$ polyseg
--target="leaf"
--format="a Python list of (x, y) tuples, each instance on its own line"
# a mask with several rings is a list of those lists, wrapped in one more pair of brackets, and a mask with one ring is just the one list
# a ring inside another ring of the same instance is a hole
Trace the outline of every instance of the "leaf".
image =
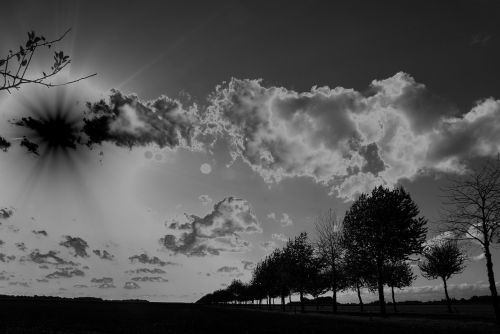
[(0, 66), (2, 66), (6, 61), (2, 59), (0, 59)]
[(21, 66), (26, 66), (27, 64), (27, 60), (26, 59), (21, 62)]

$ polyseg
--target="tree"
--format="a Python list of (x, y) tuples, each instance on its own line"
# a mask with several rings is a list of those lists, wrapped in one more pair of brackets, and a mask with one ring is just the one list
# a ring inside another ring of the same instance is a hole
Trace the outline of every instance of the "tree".
[(281, 300), (282, 311), (285, 311), (285, 297), (290, 293), (291, 279), (289, 272), (290, 264), (291, 260), (287, 251), (287, 250), (275, 249), (269, 257), (269, 268), (273, 271), (274, 281), (274, 287), (273, 291), (276, 291), (279, 296), (280, 296)]
[(229, 292), (232, 297), (232, 301), (235, 302), (241, 302), (243, 297), (245, 293), (245, 287), (244, 283), (237, 279), (234, 279), (231, 283), (227, 288), (226, 290)]
[(300, 294), (301, 312), (304, 312), (304, 294), (306, 291), (309, 280), (316, 275), (319, 269), (318, 263), (314, 258), (314, 250), (308, 239), (307, 233), (303, 232), (292, 240), (289, 240), (285, 247), (284, 251), (287, 252), (290, 262), (289, 273), (291, 281), (291, 288)]
[(335, 314), (337, 311), (337, 292), (341, 290), (344, 287), (340, 283), (340, 268), (345, 250), (342, 241), (342, 226), (341, 221), (338, 220), (333, 210), (329, 209), (326, 213), (320, 215), (316, 218), (315, 227), (317, 238), (316, 245), (319, 255), (323, 261), (327, 272), (329, 275), (330, 289), (332, 292), (332, 309)]
[(402, 289), (403, 288), (411, 285), (413, 281), (416, 277), (414, 276), (411, 268), (408, 262), (400, 261), (399, 262), (391, 263), (386, 266), (384, 270), (386, 274), (386, 283), (391, 289), (392, 302), (394, 311), (396, 314), (397, 310), (395, 296), (394, 292), (394, 288)]
[(489, 160), (480, 168), (472, 168), (463, 176), (449, 178), (449, 183), (443, 189), (443, 205), (445, 228), (452, 233), (454, 239), (472, 241), (480, 245), (485, 255), (487, 273), (494, 311), (497, 323), (500, 323), (500, 309), (494, 275), (491, 248), (492, 244), (500, 242), (500, 156), (495, 159)]
[(9, 50), (8, 54), (0, 59), (0, 78), (4, 80), (0, 85), (0, 91), (5, 90), (10, 93), (10, 89), (19, 89), (21, 85), (32, 83), (48, 87), (52, 87), (66, 85), (86, 79), (96, 75), (96, 73), (74, 80), (58, 84), (48, 81), (53, 77), (70, 64), (71, 60), (69, 56), (65, 55), (63, 51), (54, 51), (54, 62), (50, 68), (37, 75), (29, 76), (28, 70), (31, 64), (34, 55), (37, 50), (45, 48), (49, 49), (65, 38), (71, 29), (69, 29), (56, 39), (48, 41), (43, 35), (39, 35), (34, 31), (28, 32), (28, 38), (24, 45), (20, 45), (18, 51)]
[(362, 256), (376, 267), (377, 273), (377, 285), (379, 297), (380, 311), (384, 316), (386, 312), (383, 288), (386, 281), (384, 274), (384, 268), (390, 263), (407, 260), (411, 254), (421, 253), (426, 233), (426, 221), (423, 217), (419, 217), (419, 209), (410, 196), (402, 187), (391, 190), (380, 186), (372, 190), (371, 195), (363, 194), (355, 201), (346, 214), (344, 220), (344, 236), (353, 244), (353, 248), (358, 250)]
[(464, 263), (466, 258), (460, 249), (456, 241), (448, 240), (447, 241), (434, 244), (427, 247), (423, 253), (423, 260), (419, 263), (419, 267), (424, 277), (431, 279), (441, 278), (443, 282), (448, 309), (450, 313), (452, 312), (451, 305), (451, 301), (448, 294), (447, 285), (447, 281), (452, 275), (460, 273), (464, 270), (465, 266)]

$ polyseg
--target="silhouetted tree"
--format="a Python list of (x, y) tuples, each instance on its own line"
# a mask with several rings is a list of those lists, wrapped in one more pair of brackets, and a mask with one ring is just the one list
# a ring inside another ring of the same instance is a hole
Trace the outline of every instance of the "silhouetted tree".
[(456, 240), (465, 240), (474, 241), (480, 244), (485, 256), (487, 273), (494, 311), (497, 323), (500, 323), (500, 309), (492, 262), (491, 245), (500, 241), (500, 156), (496, 159), (487, 161), (481, 168), (473, 168), (463, 176), (449, 179), (449, 184), (443, 188), (445, 223), (447, 230), (452, 232), (453, 236)]
[(413, 273), (409, 263), (402, 261), (392, 263), (388, 264), (384, 269), (386, 279), (386, 283), (391, 289), (392, 302), (393, 306), (394, 312), (397, 312), (396, 301), (395, 299), (394, 288), (402, 289), (403, 288), (411, 285), (414, 279), (416, 278)]
[(451, 303), (447, 288), (447, 281), (452, 275), (460, 273), (464, 270), (465, 266), (464, 265), (466, 258), (455, 241), (449, 239), (448, 241), (437, 243), (429, 246), (424, 249), (423, 256), (423, 260), (418, 264), (423, 276), (429, 279), (434, 279), (441, 278), (443, 282), (448, 309), (450, 313), (452, 312)]
[(282, 310), (285, 311), (285, 298), (290, 292), (291, 283), (292, 284), (289, 271), (291, 259), (286, 249), (276, 249), (269, 255), (268, 259), (269, 263), (268, 264), (269, 268), (267, 269), (272, 271), (273, 281), (273, 287), (272, 291), (279, 295), (281, 302)]
[(316, 300), (318, 297), (331, 289), (331, 275), (329, 272), (319, 269), (322, 267), (320, 258), (314, 258), (313, 261), (317, 261), (315, 265), (318, 269), (311, 272), (311, 276), (309, 278), (306, 283), (305, 293), (311, 295), (315, 300), (316, 305), (316, 309), (319, 309), (319, 302)]
[(343, 274), (346, 289), (353, 289), (357, 294), (361, 312), (364, 312), (363, 301), (361, 295), (361, 288), (367, 288), (371, 291), (376, 291), (377, 285), (376, 267), (366, 257), (365, 258), (359, 250), (352, 249), (349, 240), (344, 238), (344, 242), (346, 246), (345, 262), (344, 260), (340, 270)]
[(239, 280), (238, 279), (234, 279), (231, 283), (226, 289), (232, 297), (232, 301), (235, 302), (241, 302), (243, 297), (245, 293), (245, 287), (243, 283)]
[(377, 270), (377, 282), (379, 297), (380, 311), (384, 316), (386, 312), (383, 288), (386, 281), (384, 274), (384, 269), (387, 264), (394, 262), (407, 260), (410, 255), (421, 252), (426, 233), (426, 220), (419, 216), (419, 209), (405, 190), (401, 187), (392, 190), (379, 186), (373, 190), (370, 195), (362, 194), (353, 204), (346, 214), (344, 220), (344, 236), (352, 243), (354, 248), (359, 250), (360, 254), (376, 266)]
[(292, 287), (293, 290), (299, 293), (301, 306), (301, 312), (304, 312), (304, 293), (306, 293), (307, 285), (309, 280), (316, 275), (319, 269), (318, 263), (314, 258), (314, 249), (308, 239), (307, 233), (303, 232), (292, 240), (289, 240), (285, 247), (285, 251), (288, 255), (290, 259), (290, 275)]
[(54, 62), (50, 68), (43, 71), (37, 75), (28, 76), (28, 71), (36, 51), (41, 48), (45, 48), (49, 49), (65, 38), (71, 29), (69, 29), (60, 36), (53, 40), (48, 41), (43, 35), (38, 35), (35, 31), (28, 32), (28, 38), (24, 45), (20, 45), (17, 51), (9, 50), (8, 54), (0, 59), (0, 78), (4, 79), (0, 86), (0, 91), (5, 90), (9, 92), (12, 89), (19, 89), (21, 85), (30, 83), (42, 85), (46, 87), (52, 87), (66, 85), (92, 77), (95, 73), (78, 79), (58, 84), (53, 83), (48, 81), (71, 63), (71, 58), (62, 51), (54, 51)]
[(341, 274), (339, 270), (342, 262), (345, 250), (342, 241), (342, 225), (340, 220), (338, 220), (333, 210), (329, 209), (326, 213), (320, 215), (316, 218), (315, 227), (317, 238), (316, 244), (319, 255), (323, 261), (325, 268), (325, 272), (328, 273), (329, 279), (329, 286), (332, 293), (332, 304), (333, 312), (337, 313), (337, 292), (343, 289), (344, 285), (340, 281)]

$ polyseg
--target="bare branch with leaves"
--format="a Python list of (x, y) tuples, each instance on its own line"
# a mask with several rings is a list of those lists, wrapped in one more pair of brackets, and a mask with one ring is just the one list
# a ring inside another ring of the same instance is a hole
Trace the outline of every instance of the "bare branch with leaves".
[(51, 40), (47, 40), (43, 35), (39, 35), (34, 31), (28, 32), (28, 39), (24, 45), (20, 45), (18, 51), (9, 50), (8, 54), (4, 57), (0, 59), (0, 91), (5, 90), (10, 93), (12, 89), (18, 89), (25, 84), (36, 84), (48, 87), (62, 86), (74, 83), (95, 76), (96, 73), (92, 74), (73, 80), (61, 83), (55, 83), (50, 80), (70, 64), (71, 62), (70, 56), (61, 51), (55, 51), (53, 58), (54, 61), (50, 69), (43, 71), (37, 75), (30, 76), (28, 72), (34, 56), (41, 49), (45, 48), (50, 49), (65, 38), (72, 29), (68, 29), (62, 35), (55, 39)]

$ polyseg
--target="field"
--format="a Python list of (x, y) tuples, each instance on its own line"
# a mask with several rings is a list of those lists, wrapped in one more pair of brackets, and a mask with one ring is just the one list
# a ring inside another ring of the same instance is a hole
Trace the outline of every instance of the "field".
[[(250, 309), (241, 307), (225, 307), (188, 304), (112, 302), (66, 301), (14, 301), (0, 301), (0, 333), (7, 333), (310, 333), (379, 333), (420, 333), (424, 330), (436, 333), (497, 333), (498, 327), (487, 321), (482, 321), (462, 315), (451, 319), (437, 319), (433, 317), (419, 317), (391, 316), (387, 318), (347, 315), (334, 316), (310, 312), (303, 314), (292, 312), (283, 313), (275, 310), (271, 311)], [(471, 313), (481, 313), (473, 310), (475, 308), (481, 309), (481, 305), (470, 305), (469, 309)]]

